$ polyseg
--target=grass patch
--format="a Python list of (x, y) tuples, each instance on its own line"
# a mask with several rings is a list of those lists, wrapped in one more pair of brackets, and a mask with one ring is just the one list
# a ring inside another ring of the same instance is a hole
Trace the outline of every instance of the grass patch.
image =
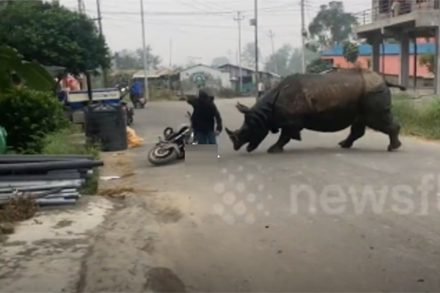
[[(44, 140), (43, 154), (56, 154), (61, 155), (68, 154), (91, 155), (96, 159), (99, 159), (99, 148), (97, 147), (86, 146), (83, 138), (83, 134), (79, 134), (76, 129), (72, 128), (73, 129), (66, 129), (59, 132), (53, 133), (46, 136)], [(92, 195), (96, 194), (98, 190), (99, 176), (99, 169), (95, 168), (91, 177), (86, 179), (84, 186), (78, 191), (83, 194)]]
[(396, 122), (400, 124), (402, 128), (402, 133), (432, 139), (440, 139), (440, 99), (431, 99), (426, 101), (416, 102), (401, 97), (395, 98), (393, 96), (393, 114)]

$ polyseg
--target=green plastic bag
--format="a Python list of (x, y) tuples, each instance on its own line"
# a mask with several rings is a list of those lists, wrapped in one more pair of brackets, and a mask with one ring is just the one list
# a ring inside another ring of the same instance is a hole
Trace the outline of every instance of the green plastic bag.
[(0, 127), (0, 154), (5, 154), (7, 150), (7, 142), (6, 137), (7, 139), (7, 134), (6, 129), (1, 126)]

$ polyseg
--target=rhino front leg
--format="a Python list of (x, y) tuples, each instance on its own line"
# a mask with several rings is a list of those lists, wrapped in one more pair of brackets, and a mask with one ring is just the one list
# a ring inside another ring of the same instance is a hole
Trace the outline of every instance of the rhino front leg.
[(292, 139), (299, 140), (300, 142), (301, 138), (300, 131), (298, 128), (290, 127), (286, 127), (288, 128), (283, 128), (282, 127), (280, 136), (277, 142), (269, 148), (267, 152), (270, 153), (280, 153), (284, 151), (284, 146)]

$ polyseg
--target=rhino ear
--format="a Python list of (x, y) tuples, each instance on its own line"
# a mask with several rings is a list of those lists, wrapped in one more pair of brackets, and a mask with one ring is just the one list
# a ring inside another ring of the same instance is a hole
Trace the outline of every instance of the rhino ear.
[(250, 109), (246, 106), (238, 102), (237, 101), (236, 107), (238, 110), (240, 112), (244, 114), (246, 114), (250, 112)]

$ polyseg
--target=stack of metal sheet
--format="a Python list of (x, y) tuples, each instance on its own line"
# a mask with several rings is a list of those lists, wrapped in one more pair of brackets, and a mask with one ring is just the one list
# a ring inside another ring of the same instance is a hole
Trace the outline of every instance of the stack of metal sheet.
[(0, 205), (4, 204), (11, 198), (23, 194), (27, 194), (35, 197), (37, 203), (41, 205), (48, 205), (71, 204), (75, 203), (81, 196), (78, 191), (85, 183), (87, 178), (93, 176), (93, 169), (97, 167), (103, 166), (103, 162), (94, 160), (92, 156), (82, 155), (0, 155)]

